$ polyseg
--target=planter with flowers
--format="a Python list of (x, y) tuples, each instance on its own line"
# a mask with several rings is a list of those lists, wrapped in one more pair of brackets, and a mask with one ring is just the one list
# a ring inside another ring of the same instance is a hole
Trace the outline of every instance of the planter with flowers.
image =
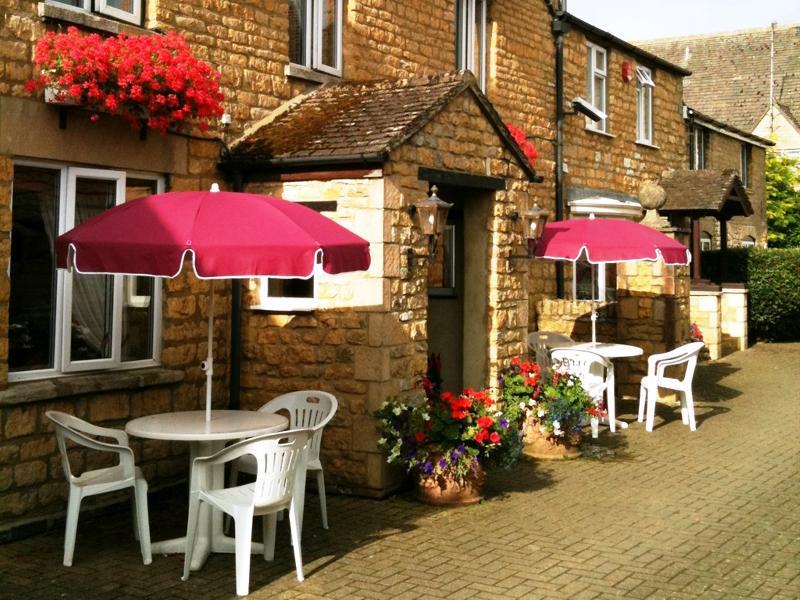
[(592, 419), (596, 420), (604, 414), (603, 406), (596, 406), (581, 384), (580, 379), (557, 364), (551, 369), (542, 369), (538, 364), (513, 358), (509, 368), (504, 371), (502, 378), (503, 401), (507, 413), (521, 424), (525, 433), (524, 455), (539, 458), (574, 458), (580, 455), (579, 447), (582, 424)]
[(221, 116), (223, 96), (219, 87), (220, 73), (214, 71), (208, 63), (195, 57), (183, 36), (179, 34), (128, 36), (124, 34), (104, 38), (97, 34), (83, 35), (73, 26), (64, 33), (49, 33), (36, 44), (34, 63), (39, 75), (25, 85), (30, 94), (43, 88), (46, 101), (61, 104), (74, 104), (92, 112), (91, 120), (97, 120), (99, 112), (111, 113), (127, 119), (135, 129), (144, 126), (163, 133), (195, 120), (200, 130), (206, 130), (210, 119)]
[(408, 402), (397, 399), (389, 399), (376, 413), (380, 436), (379, 445), (387, 451), (389, 463), (402, 466), (417, 478), (417, 495), (421, 501), (433, 504), (462, 505), (480, 501), (484, 476), (484, 468), (490, 464), (507, 464), (513, 461), (513, 442), (517, 437), (517, 432), (486, 390), (466, 389), (457, 396), (447, 392), (440, 393), (427, 377), (423, 383), (426, 393), (424, 398)]

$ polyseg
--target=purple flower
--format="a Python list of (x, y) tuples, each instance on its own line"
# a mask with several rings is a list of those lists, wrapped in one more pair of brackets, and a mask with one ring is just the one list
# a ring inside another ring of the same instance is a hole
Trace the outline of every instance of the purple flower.
[(499, 420), (499, 424), (501, 428), (505, 429), (507, 428), (509, 424), (508, 420), (504, 417)]
[(438, 463), (438, 465), (441, 469), (445, 469), (448, 465), (448, 463), (447, 459), (443, 458), (441, 458)]
[(451, 462), (455, 463), (458, 459), (460, 455), (458, 451), (454, 450), (450, 452), (450, 454)]
[(464, 444), (460, 444), (456, 449), (456, 451), (460, 454), (464, 454), (466, 450)]
[(423, 466), (423, 471), (428, 475), (432, 474), (433, 470), (433, 466), (431, 462), (430, 461), (426, 461)]

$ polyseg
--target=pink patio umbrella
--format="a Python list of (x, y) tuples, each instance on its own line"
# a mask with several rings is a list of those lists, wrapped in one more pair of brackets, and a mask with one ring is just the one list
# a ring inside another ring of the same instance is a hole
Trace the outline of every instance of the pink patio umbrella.
[[(549, 223), (545, 227), (535, 249), (535, 257), (554, 260), (567, 260), (573, 262), (583, 259), (593, 265), (637, 261), (655, 261), (662, 259), (666, 265), (688, 265), (691, 259), (691, 254), (685, 246), (675, 240), (652, 228), (635, 222), (618, 219), (596, 219), (593, 215), (586, 219), (574, 219)], [(592, 272), (592, 343), (596, 343), (596, 326), (595, 271), (593, 267)]]
[(64, 269), (73, 268), (81, 274), (119, 274), (175, 278), (182, 270), (185, 259), (190, 258), (196, 277), (212, 280), (208, 316), (208, 356), (202, 367), (206, 374), (206, 418), (210, 420), (211, 384), (213, 373), (213, 279), (261, 277), (310, 278), (319, 263), (325, 272), (333, 274), (367, 269), (370, 265), (369, 242), (308, 207), (271, 196), (219, 191), (215, 183), (211, 191), (175, 192), (154, 195), (122, 204), (98, 214), (57, 238), (56, 245), (57, 267)]

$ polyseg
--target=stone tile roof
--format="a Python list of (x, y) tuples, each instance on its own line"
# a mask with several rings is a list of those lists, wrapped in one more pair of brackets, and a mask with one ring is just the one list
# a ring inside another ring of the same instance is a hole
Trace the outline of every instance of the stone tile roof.
[(478, 87), (474, 77), (467, 71), (455, 71), (424, 77), (369, 81), (347, 81), (323, 86), (288, 103), (246, 132), (241, 140), (235, 143), (223, 163), (281, 165), (312, 163), (316, 164), (369, 161), (382, 162), (391, 150), (401, 145), (416, 133), (454, 98), (464, 92), (472, 93), (503, 144), (517, 157), (521, 167), (534, 179), (536, 174), (507, 130), (498, 114)]
[[(771, 36), (770, 27), (743, 31), (661, 39), (637, 42), (639, 47), (692, 70), (692, 75), (684, 79), (684, 97), (687, 104), (715, 118), (751, 133), (769, 109)], [(784, 106), (794, 120), (800, 117), (800, 24), (775, 27), (775, 100)]]
[(732, 169), (722, 170), (681, 170), (671, 171), (662, 178), (661, 185), (666, 192), (666, 203), (659, 211), (666, 212), (727, 217), (740, 216), (749, 216), (754, 213), (747, 194), (736, 171)]

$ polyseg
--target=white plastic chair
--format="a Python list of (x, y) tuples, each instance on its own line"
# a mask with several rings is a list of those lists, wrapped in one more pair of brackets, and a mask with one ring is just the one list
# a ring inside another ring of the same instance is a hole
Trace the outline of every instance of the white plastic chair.
[[(323, 429), (336, 413), (338, 406), (338, 402), (335, 396), (326, 392), (314, 390), (302, 390), (278, 396), (260, 408), (260, 412), (275, 413), (285, 409), (289, 414), (289, 429), (311, 429), (313, 433), (309, 446), (306, 470), (315, 472), (319, 496), (323, 528), (328, 529), (325, 488), (323, 468), (320, 459), (320, 453)], [(236, 486), (239, 473), (256, 474), (256, 461), (250, 456), (244, 456), (231, 465), (230, 486)]]
[[(615, 411), (614, 381), (613, 366), (610, 360), (597, 353), (588, 350), (568, 348), (554, 348), (551, 353), (551, 358), (553, 365), (560, 365), (579, 378), (584, 388), (598, 407), (601, 403), (605, 392), (609, 426), (612, 432), (616, 430)], [(591, 420), (593, 439), (598, 437), (597, 425), (599, 420)]]
[[(683, 424), (688, 424), (691, 431), (695, 431), (696, 427), (692, 389), (692, 380), (699, 354), (704, 345), (704, 342), (690, 342), (669, 352), (651, 355), (648, 359), (648, 374), (641, 380), (638, 421), (642, 422), (644, 417), (645, 403), (647, 407), (646, 431), (652, 432), (654, 422), (655, 406), (658, 399), (658, 388), (666, 388), (678, 392), (681, 400), (681, 414)], [(664, 376), (667, 367), (686, 364), (683, 379), (678, 379)]]
[[(277, 513), (288, 508), (292, 543), (298, 581), (304, 581), (300, 541), (299, 507), (302, 506), (303, 498), (299, 480), (303, 475), (306, 447), (312, 432), (308, 429), (274, 433), (245, 440), (228, 447), (209, 457), (198, 457), (192, 462), (191, 487), (183, 577), (184, 582), (188, 579), (197, 531), (200, 503), (205, 502), (233, 518), (235, 526), (236, 593), (240, 596), (248, 595), (253, 516), (268, 515), (263, 521), (264, 560), (274, 559), (275, 534)], [(207, 482), (211, 466), (233, 461), (245, 455), (251, 456), (256, 464), (256, 481), (245, 485), (219, 489), (208, 489)]]
[[(152, 562), (150, 540), (147, 498), (148, 487), (140, 469), (134, 465), (134, 453), (130, 447), (127, 434), (123, 431), (96, 426), (71, 415), (57, 411), (47, 411), (46, 416), (54, 425), (66, 480), (70, 485), (66, 524), (63, 564), (68, 567), (72, 564), (81, 500), (86, 497), (132, 487), (134, 495), (133, 501), (134, 535), (139, 541), (144, 564), (148, 565)], [(98, 451), (115, 453), (119, 455), (119, 463), (114, 466), (84, 472), (78, 476), (72, 475), (66, 444), (67, 439), (79, 445)], [(91, 436), (115, 439), (116, 443), (103, 442)]]

